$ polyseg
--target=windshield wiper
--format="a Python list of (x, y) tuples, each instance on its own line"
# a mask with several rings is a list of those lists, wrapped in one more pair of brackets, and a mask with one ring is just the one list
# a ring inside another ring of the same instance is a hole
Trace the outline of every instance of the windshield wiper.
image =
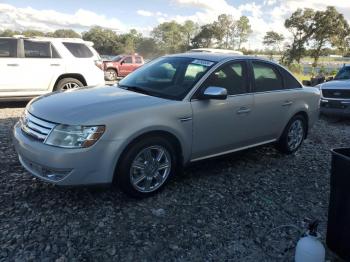
[(150, 95), (150, 92), (147, 91), (142, 88), (135, 86), (121, 85), (117, 85), (118, 87), (126, 90), (133, 91), (138, 93), (147, 94), (145, 95)]

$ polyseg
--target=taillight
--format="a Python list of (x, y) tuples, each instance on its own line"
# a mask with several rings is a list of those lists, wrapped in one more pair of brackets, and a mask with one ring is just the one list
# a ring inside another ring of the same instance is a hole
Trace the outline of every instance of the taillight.
[(94, 60), (95, 64), (99, 69), (104, 70), (104, 63), (100, 60), (95, 60), (95, 62)]

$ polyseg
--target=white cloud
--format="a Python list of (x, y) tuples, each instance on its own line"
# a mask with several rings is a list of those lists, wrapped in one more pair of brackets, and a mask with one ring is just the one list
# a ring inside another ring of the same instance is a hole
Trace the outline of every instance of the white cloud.
[(141, 16), (149, 17), (153, 16), (153, 13), (149, 11), (143, 10), (137, 10), (137, 14)]
[(136, 13), (141, 16), (150, 17), (168, 17), (168, 15), (164, 13), (157, 11), (158, 12), (153, 12), (145, 10), (137, 10)]
[(52, 31), (59, 28), (71, 28), (80, 31), (86, 30), (93, 26), (98, 25), (110, 29), (122, 31), (126, 30), (126, 26), (117, 19), (113, 18), (110, 19), (103, 15), (100, 15), (88, 10), (80, 9), (73, 14), (68, 14), (59, 12), (52, 10), (39, 10), (29, 7), (23, 8), (19, 8), (6, 4), (0, 4), (0, 30), (7, 29), (24, 30), (29, 29), (33, 29), (45, 31)]
[(263, 14), (261, 9), (261, 5), (258, 5), (254, 2), (251, 3), (243, 4), (238, 7), (238, 9), (241, 13), (246, 12), (248, 12), (251, 16), (255, 17), (259, 17)]
[(265, 5), (269, 6), (273, 5), (278, 1), (276, 0), (264, 0), (263, 5)]
[(216, 1), (208, 0), (175, 0), (176, 3), (180, 5), (194, 7), (200, 8), (208, 10), (216, 11), (221, 10), (221, 11), (226, 10), (226, 12), (228, 12), (232, 9), (234, 9), (233, 6), (229, 5), (226, 1), (227, 0), (214, 0)]

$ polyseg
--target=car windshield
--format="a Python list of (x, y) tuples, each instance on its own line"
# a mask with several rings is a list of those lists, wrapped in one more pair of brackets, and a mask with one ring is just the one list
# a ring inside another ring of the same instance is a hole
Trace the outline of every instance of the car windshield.
[(151, 62), (143, 66), (119, 82), (119, 87), (131, 90), (133, 91), (175, 100), (182, 100), (203, 75), (216, 63), (206, 60), (183, 57), (162, 57)]
[(114, 62), (117, 62), (121, 60), (123, 56), (119, 55), (112, 58), (113, 63)]
[(350, 79), (350, 67), (343, 67), (337, 74), (334, 79), (337, 80), (346, 80)]

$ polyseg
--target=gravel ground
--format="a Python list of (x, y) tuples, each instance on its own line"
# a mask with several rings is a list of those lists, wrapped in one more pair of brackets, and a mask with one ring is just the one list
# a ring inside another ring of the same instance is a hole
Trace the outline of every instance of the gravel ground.
[[(42, 182), (28, 174), (20, 165), (11, 142), (11, 129), (23, 110), (24, 103), (0, 104), (0, 261), (106, 261), (110, 260), (123, 261), (211, 261), (289, 261), (293, 259), (294, 245), (300, 235), (299, 231), (309, 219), (317, 218), (321, 220), (320, 230), (324, 241), (329, 191), (330, 148), (350, 145), (350, 120), (320, 119), (300, 150), (294, 155), (285, 156), (279, 153), (271, 146), (266, 146), (207, 161), (198, 162), (189, 167), (184, 174), (174, 178), (161, 193), (151, 198), (140, 200), (130, 199), (116, 189), (82, 188), (60, 188)], [(328, 251), (327, 259), (336, 260)]]

